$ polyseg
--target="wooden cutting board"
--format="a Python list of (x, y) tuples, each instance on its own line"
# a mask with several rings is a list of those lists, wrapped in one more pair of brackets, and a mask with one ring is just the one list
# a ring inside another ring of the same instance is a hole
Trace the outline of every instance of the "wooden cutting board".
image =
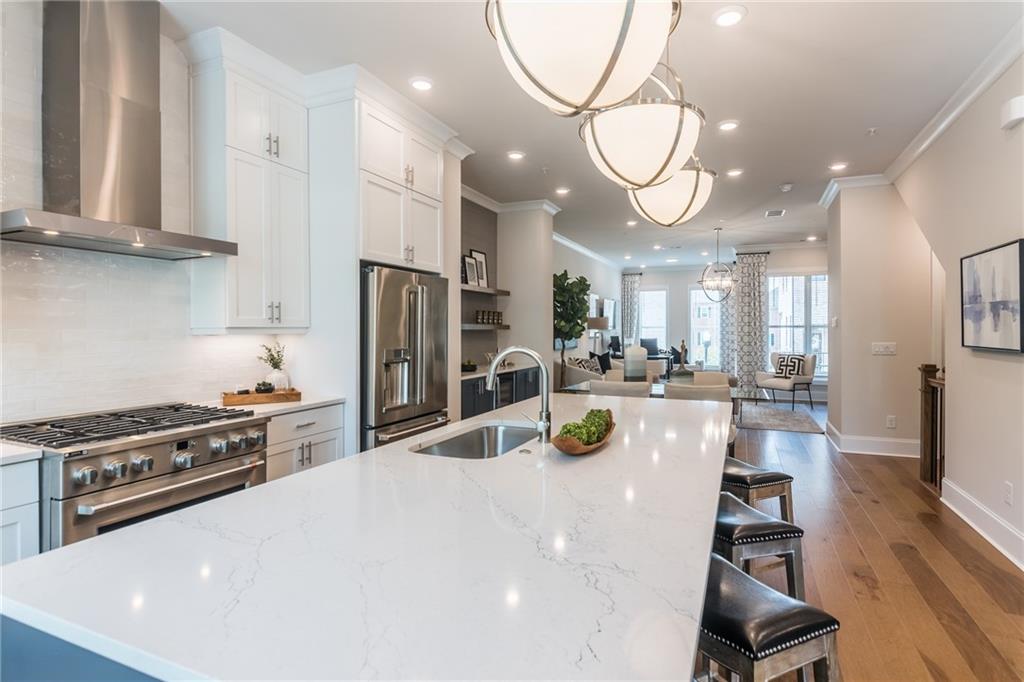
[(295, 389), (287, 389), (283, 390), (276, 390), (270, 393), (259, 393), (251, 392), (247, 394), (239, 394), (227, 392), (222, 393), (222, 404), (225, 406), (239, 406), (261, 404), (292, 402), (301, 401), (302, 397), (301, 392)]

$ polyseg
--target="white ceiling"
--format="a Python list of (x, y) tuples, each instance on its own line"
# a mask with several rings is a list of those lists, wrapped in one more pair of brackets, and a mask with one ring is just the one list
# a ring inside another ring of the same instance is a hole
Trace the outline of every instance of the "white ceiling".
[[(734, 28), (717, 28), (710, 16), (726, 2), (685, 2), (682, 20), (671, 41), (671, 61), (684, 80), (687, 99), (705, 110), (708, 124), (696, 149), (705, 165), (721, 173), (711, 199), (701, 214), (685, 225), (667, 230), (642, 222), (631, 230), (624, 223), (636, 217), (624, 193), (596, 171), (577, 135), (578, 120), (556, 117), (522, 92), (505, 69), (483, 21), (483, 2), (189, 2), (164, 0), (163, 32), (176, 39), (211, 26), (221, 26), (306, 74), (356, 61), (450, 126), (477, 152), (463, 163), (463, 183), (501, 202), (548, 198), (564, 209), (555, 219), (556, 231), (623, 265), (663, 264), (666, 257), (679, 258), (680, 265), (704, 263), (698, 251), (713, 248), (713, 226), (723, 225), (723, 246), (798, 241), (812, 233), (824, 239), (825, 213), (816, 203), (831, 176), (881, 173), (974, 70), (1024, 12), (1022, 3), (946, 2), (747, 2), (747, 18)], [(429, 93), (416, 92), (407, 83), (412, 76), (428, 76), (435, 84)], [(714, 124), (724, 119), (738, 119), (742, 125), (730, 135), (719, 132)], [(835, 159), (850, 162), (843, 173), (831, 173), (826, 166)], [(523, 150), (528, 156), (518, 164), (506, 160), (507, 150)], [(783, 219), (764, 220), (765, 209), (786, 208)], [(668, 254), (651, 250), (654, 244), (683, 247)], [(743, 167), (743, 176), (730, 180), (723, 171)], [(563, 185), (573, 189), (567, 197), (555, 196), (554, 188)], [(785, 195), (777, 187), (785, 181), (796, 185)]]

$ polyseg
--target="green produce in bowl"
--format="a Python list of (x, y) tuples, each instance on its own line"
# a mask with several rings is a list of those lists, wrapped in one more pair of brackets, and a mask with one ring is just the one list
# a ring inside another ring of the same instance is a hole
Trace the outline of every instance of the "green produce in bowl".
[(584, 445), (590, 445), (603, 439), (610, 429), (610, 416), (607, 410), (594, 410), (589, 411), (579, 422), (570, 422), (563, 425), (558, 435), (564, 437), (573, 437)]

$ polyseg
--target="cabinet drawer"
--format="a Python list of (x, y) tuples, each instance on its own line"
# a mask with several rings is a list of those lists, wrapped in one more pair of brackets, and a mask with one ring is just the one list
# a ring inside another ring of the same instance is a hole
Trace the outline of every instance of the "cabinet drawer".
[(299, 439), (322, 432), (342, 428), (342, 405), (333, 405), (324, 407), (290, 413), (273, 417), (270, 422), (268, 429), (268, 445), (272, 446), (293, 439)]
[(39, 531), (40, 525), (40, 509), (38, 503), (31, 503), (13, 508), (3, 510), (0, 514), (0, 564), (5, 564), (38, 554), (40, 541)]
[(0, 467), (0, 491), (2, 495), (0, 499), (3, 509), (7, 509), (39, 501), (39, 462), (34, 460)]

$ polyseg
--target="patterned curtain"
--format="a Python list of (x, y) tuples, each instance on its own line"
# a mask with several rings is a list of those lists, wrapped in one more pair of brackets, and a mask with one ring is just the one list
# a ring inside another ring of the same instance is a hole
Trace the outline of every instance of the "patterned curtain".
[(639, 332), (639, 290), (641, 277), (641, 273), (623, 273), (622, 278), (622, 309), (621, 313), (622, 329), (622, 340), (624, 345), (636, 343)]
[(766, 368), (768, 361), (768, 313), (766, 253), (738, 254), (734, 275), (736, 283), (732, 294), (723, 306), (721, 313), (721, 337), (723, 370), (738, 377), (740, 387), (755, 388), (755, 373)]

